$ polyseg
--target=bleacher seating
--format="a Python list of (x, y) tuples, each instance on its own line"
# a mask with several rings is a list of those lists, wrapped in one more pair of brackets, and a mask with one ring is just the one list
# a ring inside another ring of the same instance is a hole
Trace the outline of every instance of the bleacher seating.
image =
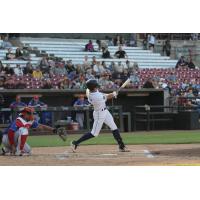
[[(94, 56), (99, 60), (104, 61), (108, 64), (113, 61), (116, 62), (120, 61), (117, 59), (102, 59), (101, 56), (102, 52), (84, 52), (84, 50), (85, 44), (89, 41), (85, 40), (78, 40), (56, 39), (48, 39), (42, 38), (44, 39), (36, 38), (21, 38), (21, 42), (26, 46), (28, 46), (32, 48), (37, 49), (41, 52), (45, 52), (48, 54), (52, 54), (57, 57), (63, 58), (63, 60), (72, 60), (74, 64), (81, 64), (83, 61), (85, 55), (87, 55), (90, 60), (92, 56)], [(169, 57), (163, 56), (157, 53), (153, 53), (149, 50), (143, 50), (142, 47), (123, 47), (123, 48), (126, 52), (128, 56), (128, 60), (132, 62), (137, 62), (139, 67), (142, 68), (172, 68), (176, 65), (177, 61), (178, 60), (171, 60)], [(114, 54), (118, 49), (118, 47), (113, 46), (109, 46), (109, 50), (111, 54), (112, 57)], [(121, 63), (125, 63), (127, 59), (120, 59)], [(97, 50), (97, 46), (94, 40), (93, 42), (94, 46)], [(34, 58), (33, 61), (35, 61)]]

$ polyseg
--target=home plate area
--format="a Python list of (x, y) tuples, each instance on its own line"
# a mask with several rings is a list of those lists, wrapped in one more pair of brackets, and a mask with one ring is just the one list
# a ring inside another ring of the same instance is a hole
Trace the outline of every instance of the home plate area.
[(18, 156), (0, 156), (0, 165), (23, 165), (32, 166), (39, 165), (48, 166), (46, 165), (55, 166), (119, 166), (139, 166), (180, 165), (200, 165), (200, 144), (190, 144), (186, 145), (180, 144), (175, 144), (173, 145), (128, 145), (130, 152), (119, 152), (116, 145), (83, 145), (79, 147), (76, 153), (72, 152), (69, 146), (61, 147), (49, 147), (33, 148), (33, 154), (30, 156), (16, 157)]

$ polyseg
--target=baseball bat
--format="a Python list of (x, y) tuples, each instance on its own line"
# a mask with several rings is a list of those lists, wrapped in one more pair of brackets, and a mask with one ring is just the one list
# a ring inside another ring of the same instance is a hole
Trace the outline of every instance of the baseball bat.
[(131, 81), (130, 78), (128, 78), (117, 91), (118, 94), (119, 92), (119, 91), (127, 86), (130, 82)]

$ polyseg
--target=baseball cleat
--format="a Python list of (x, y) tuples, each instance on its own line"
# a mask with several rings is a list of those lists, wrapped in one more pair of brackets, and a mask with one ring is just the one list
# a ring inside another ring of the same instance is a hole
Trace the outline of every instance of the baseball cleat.
[(14, 154), (17, 156), (23, 156), (24, 152), (19, 150), (20, 151), (18, 151)]
[(71, 141), (71, 148), (74, 153), (76, 152), (78, 145), (74, 142), (76, 141)]
[(122, 152), (130, 152), (129, 148), (128, 150), (125, 146), (123, 147), (119, 147), (119, 151)]
[(3, 146), (0, 151), (0, 155), (4, 156), (6, 153), (6, 151)]

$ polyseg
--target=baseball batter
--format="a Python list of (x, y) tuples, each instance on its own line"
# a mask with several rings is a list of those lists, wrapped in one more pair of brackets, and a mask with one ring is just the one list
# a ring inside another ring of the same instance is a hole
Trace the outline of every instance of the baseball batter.
[(34, 118), (34, 109), (31, 107), (25, 107), (21, 112), (17, 118), (10, 124), (8, 128), (6, 128), (2, 134), (1, 138), (3, 146), (1, 150), (1, 154), (4, 155), (8, 153), (12, 155), (16, 155), (21, 156), (25, 154), (31, 154), (31, 147), (26, 143), (30, 128), (34, 128), (45, 129), (54, 132), (57, 130), (53, 128), (45, 125), (39, 124)]
[(109, 94), (105, 94), (98, 91), (99, 86), (96, 80), (92, 79), (91, 79), (86, 82), (87, 89), (89, 89), (89, 92), (86, 92), (87, 98), (88, 96), (88, 101), (93, 105), (94, 109), (93, 115), (94, 121), (92, 131), (83, 135), (80, 139), (71, 142), (71, 147), (73, 152), (75, 152), (80, 143), (87, 140), (98, 136), (102, 127), (103, 123), (105, 123), (112, 131), (113, 135), (119, 146), (119, 151), (121, 152), (125, 152), (129, 151), (126, 148), (120, 135), (120, 133), (116, 125), (110, 112), (107, 110), (106, 105), (106, 101), (110, 99), (115, 98), (117, 97), (117, 93), (115, 91)]

